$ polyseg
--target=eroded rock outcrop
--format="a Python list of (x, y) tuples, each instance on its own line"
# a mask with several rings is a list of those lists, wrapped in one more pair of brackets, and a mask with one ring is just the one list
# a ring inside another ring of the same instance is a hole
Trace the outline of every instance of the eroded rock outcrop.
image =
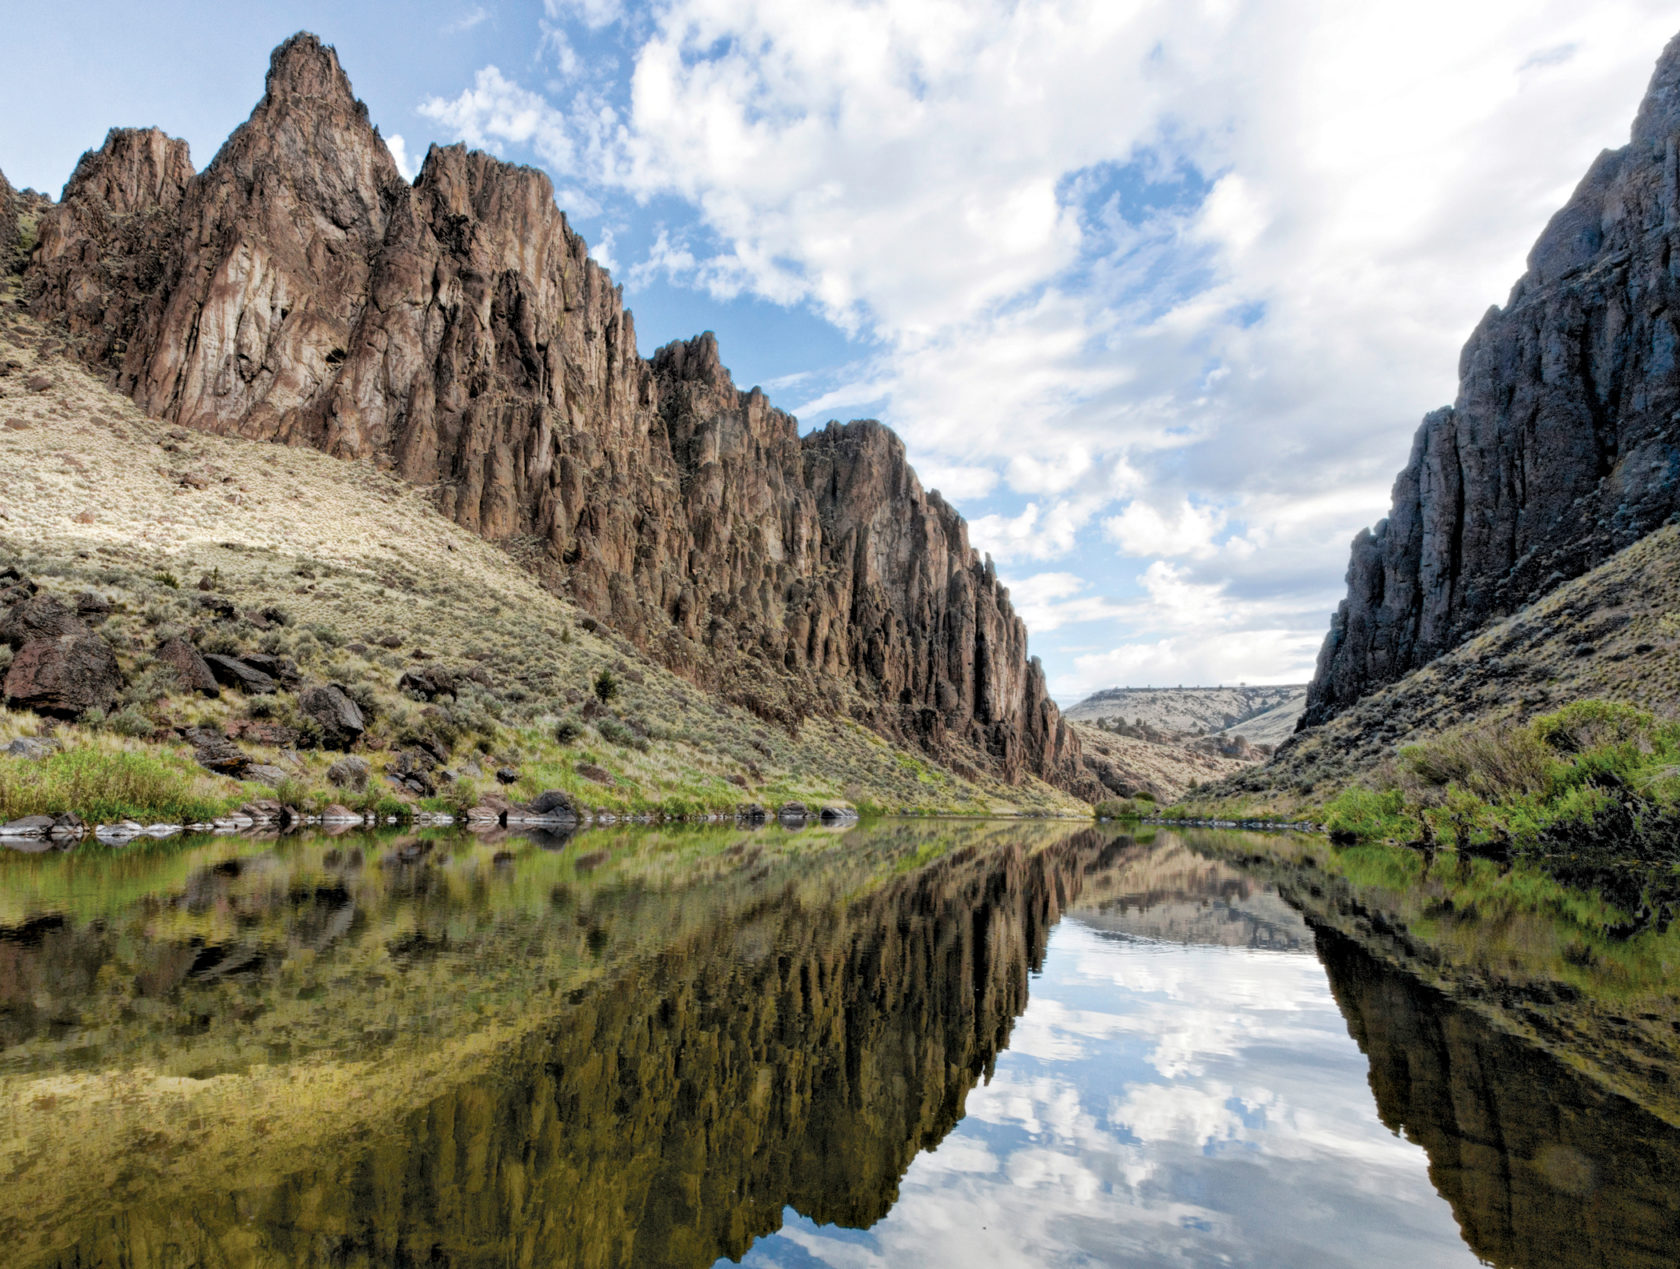
[(1394, 681), (1458, 644), (1490, 619), (1510, 613), (1631, 544), (1680, 511), (1680, 198), (1680, 42), (1678, 37), (1661, 57), (1627, 147), (1600, 155), (1569, 201), (1543, 232), (1505, 308), (1489, 310), (1462, 352), (1458, 401), (1426, 417), (1395, 488), (1390, 516), (1354, 540), (1347, 593), (1323, 645), (1302, 726), (1323, 722), (1378, 685)]
[(937, 494), (923, 491), (896, 437), (876, 423), (837, 424), (801, 438), (795, 419), (732, 383), (709, 333), (642, 358), (620, 294), (557, 209), (548, 177), (460, 147), (433, 148), (412, 187), (401, 176), (329, 47), (299, 35), (275, 51), (263, 100), (202, 173), (184, 178), (185, 149), (158, 134), (115, 133), (81, 164), (48, 222), (29, 280), (36, 310), (69, 326), (83, 356), (155, 415), (189, 426), (379, 461), (432, 490), (443, 512), (490, 539), (529, 549), (549, 582), (664, 662), (759, 713), (788, 725), (813, 712), (842, 713), (957, 764), (981, 765), (1014, 780), (1030, 772), (1092, 797), (1098, 792), (1026, 649), (1026, 632), (992, 570), (969, 546), (963, 521)]
[(21, 231), (18, 208), (19, 201), (16, 192), (6, 179), (4, 173), (0, 171), (0, 277), (10, 273), (19, 262), (17, 258)]

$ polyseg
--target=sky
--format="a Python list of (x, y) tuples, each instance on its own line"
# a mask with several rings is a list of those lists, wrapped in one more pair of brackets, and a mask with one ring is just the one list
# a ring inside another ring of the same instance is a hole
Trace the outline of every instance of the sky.
[(622, 287), (644, 351), (711, 328), (739, 385), (760, 385), (808, 431), (832, 418), (878, 417), (899, 432), (922, 479), (966, 515), (975, 547), (992, 555), (1064, 705), (1102, 686), (1305, 682), (1340, 595), (1352, 536), (1381, 517), (1421, 415), (1454, 399), (1458, 350), (1487, 307), (1505, 301), (1534, 239), (1600, 150), (1623, 145), (1657, 54), (1680, 27), (1674, 0), (653, 0), (189, 4), (61, 0), (52, 5), (7, 4), (8, 60), (0, 91), (0, 167), (12, 182), (57, 193), (80, 155), (114, 125), (155, 125), (187, 140), (200, 167), (258, 100), (270, 48), (300, 28), (331, 42), (403, 170), (412, 176), (430, 144), (463, 141), (551, 173), (560, 205)]

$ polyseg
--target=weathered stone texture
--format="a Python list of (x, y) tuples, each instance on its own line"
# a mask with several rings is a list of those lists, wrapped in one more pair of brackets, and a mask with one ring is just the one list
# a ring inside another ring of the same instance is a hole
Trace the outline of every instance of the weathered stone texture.
[[(432, 489), (443, 512), (490, 539), (533, 552), (549, 582), (667, 664), (768, 718), (791, 725), (814, 712), (843, 713), (948, 760), (982, 765), (1013, 780), (1030, 772), (1092, 797), (1097, 791), (1026, 647), (1026, 633), (990, 567), (969, 548), (960, 516), (919, 484), (896, 437), (875, 422), (834, 425), (807, 436), (757, 390), (737, 391), (709, 333), (642, 358), (620, 294), (557, 209), (548, 177), (460, 147), (432, 148), (414, 185), (404, 182), (329, 47), (299, 35), (275, 51), (263, 100), (201, 174), (178, 182), (162, 140), (141, 146), (119, 132), (77, 169), (34, 264), (36, 308), (84, 337), (83, 355), (156, 416), (196, 428), (371, 458)], [(155, 286), (131, 286), (168, 240)], [(146, 231), (111, 232), (138, 214)], [(133, 190), (153, 199), (136, 212)]]
[(1662, 55), (1627, 147), (1600, 155), (1569, 201), (1542, 233), (1506, 306), (1489, 310), (1462, 352), (1457, 402), (1426, 417), (1394, 489), (1391, 514), (1353, 543), (1347, 591), (1322, 650), (1302, 726), (1323, 722), (1375, 687), (1395, 680), (1463, 641), (1487, 621), (1515, 610), (1636, 541), (1680, 510), (1680, 84), (1679, 36)]

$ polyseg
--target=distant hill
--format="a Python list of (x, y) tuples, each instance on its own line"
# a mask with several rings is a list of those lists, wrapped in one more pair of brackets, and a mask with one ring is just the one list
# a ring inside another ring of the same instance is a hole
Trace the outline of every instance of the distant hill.
[[(1300, 684), (1224, 687), (1132, 688), (1117, 687), (1096, 692), (1066, 710), (1064, 717), (1078, 722), (1124, 724), (1179, 734), (1235, 733), (1236, 728), (1252, 743), (1278, 744), (1291, 733), (1304, 704), (1306, 687)], [(1247, 729), (1252, 720), (1256, 730)]]

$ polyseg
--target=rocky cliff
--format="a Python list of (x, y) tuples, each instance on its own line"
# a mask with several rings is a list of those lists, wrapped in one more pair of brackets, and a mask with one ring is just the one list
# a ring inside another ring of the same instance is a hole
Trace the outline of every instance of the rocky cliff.
[(12, 272), (19, 243), (20, 231), (18, 212), (18, 199), (16, 193), (5, 177), (4, 173), (0, 171), (0, 277)]
[(709, 333), (642, 358), (620, 294), (557, 209), (548, 177), (460, 147), (432, 148), (414, 185), (404, 181), (329, 47), (301, 34), (275, 50), (262, 101), (201, 174), (192, 174), (184, 145), (155, 131), (115, 131), (79, 164), (60, 203), (46, 213), (27, 279), (35, 311), (67, 328), (81, 357), (157, 416), (182, 425), (373, 460), (430, 489), (446, 515), (528, 557), (556, 589), (693, 679), (790, 726), (814, 710), (844, 713), (955, 765), (976, 764), (1014, 780), (1031, 773), (1092, 797), (1097, 789), (1026, 648), (1026, 632), (992, 570), (969, 546), (961, 517), (917, 480), (895, 435), (871, 421), (800, 434), (793, 418), (732, 383)]
[(1457, 402), (1426, 417), (1395, 486), (1391, 514), (1353, 543), (1347, 591), (1321, 652), (1302, 726), (1324, 722), (1369, 691), (1399, 678), (1462, 642), (1487, 621), (1514, 611), (1646, 535), (1680, 510), (1680, 170), (1680, 41), (1677, 36), (1660, 60), (1626, 147), (1599, 156), (1569, 201), (1542, 233), (1505, 307), (1490, 309), (1462, 351)]

